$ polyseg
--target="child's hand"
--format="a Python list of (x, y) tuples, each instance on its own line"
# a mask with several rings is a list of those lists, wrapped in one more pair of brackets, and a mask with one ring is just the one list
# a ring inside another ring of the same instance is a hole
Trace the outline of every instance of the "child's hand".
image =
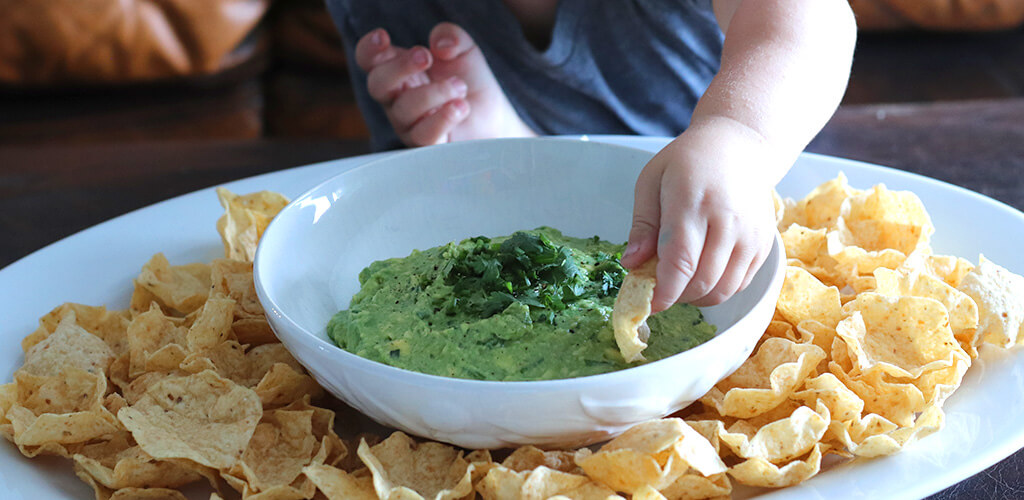
[(368, 92), (383, 108), (398, 137), (408, 146), (422, 146), (460, 140), (501, 137), (519, 137), (536, 135), (521, 119), (508, 100), (486, 62), (479, 48), (465, 30), (451, 23), (439, 23), (429, 34), (429, 48), (422, 46), (403, 48), (392, 45), (388, 33), (382, 29), (374, 30), (359, 40), (355, 52), (357, 64), (367, 73)]
[(856, 23), (847, 0), (777, 0), (765, 1), (715, 0), (715, 12), (726, 35), (721, 60), (721, 68), (697, 104), (687, 130), (656, 155), (644, 168), (636, 184), (633, 225), (622, 264), (632, 270), (656, 254), (659, 258), (652, 310), (660, 311), (679, 301), (703, 306), (720, 303), (747, 286), (769, 252), (776, 227), (771, 190), (838, 106), (846, 85), (856, 37)]
[(455, 75), (441, 80), (432, 79), (428, 71), (433, 64), (433, 54), (424, 46), (405, 48), (391, 46), (389, 34), (384, 29), (376, 29), (360, 39), (355, 50), (356, 62), (368, 75), (367, 85), (370, 95), (381, 104), (397, 135), (406, 145), (427, 145), (447, 142), (450, 131), (469, 115), (469, 104), (465, 99), (468, 90), (465, 82)]
[(755, 134), (729, 123), (697, 123), (659, 152), (643, 169), (636, 184), (633, 223), (628, 245), (622, 261), (626, 268), (635, 268), (656, 254), (659, 258), (652, 310), (660, 312), (678, 301), (706, 307), (720, 303), (747, 286), (769, 252), (776, 227), (771, 192), (775, 179), (770, 174), (778, 169), (769, 163), (776, 161)]

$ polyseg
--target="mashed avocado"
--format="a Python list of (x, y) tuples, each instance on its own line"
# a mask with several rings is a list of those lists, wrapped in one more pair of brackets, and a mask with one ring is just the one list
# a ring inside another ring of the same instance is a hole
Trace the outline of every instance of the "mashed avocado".
[[(407, 257), (374, 262), (360, 273), (361, 289), (353, 298), (349, 309), (337, 313), (327, 325), (327, 333), (339, 347), (362, 357), (409, 370), (449, 377), (501, 381), (570, 378), (629, 368), (616, 346), (610, 319), (615, 297), (626, 272), (618, 262), (623, 247), (597, 239), (568, 238), (553, 228), (544, 227), (499, 238), (478, 237), (417, 252)], [(651, 333), (644, 355), (651, 362), (691, 348), (714, 337), (715, 327), (705, 322), (698, 308), (679, 304), (648, 319)]]

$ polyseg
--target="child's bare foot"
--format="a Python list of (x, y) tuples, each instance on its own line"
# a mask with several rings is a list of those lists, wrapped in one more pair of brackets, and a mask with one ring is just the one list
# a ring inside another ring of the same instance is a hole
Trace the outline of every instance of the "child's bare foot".
[(382, 105), (397, 135), (406, 145), (417, 146), (472, 139), (502, 137), (519, 137), (537, 135), (520, 118), (502, 91), (478, 47), (464, 30), (452, 23), (439, 23), (429, 36), (430, 49), (420, 46), (405, 48), (392, 46), (386, 30), (378, 29), (361, 38), (356, 47), (356, 61), (368, 74), (367, 84), (370, 95)]

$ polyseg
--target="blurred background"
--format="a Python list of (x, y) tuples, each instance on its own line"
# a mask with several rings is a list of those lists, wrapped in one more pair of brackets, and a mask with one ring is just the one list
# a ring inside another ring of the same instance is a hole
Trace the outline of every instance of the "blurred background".
[[(0, 269), (74, 232), (167, 198), (262, 173), (369, 152), (367, 132), (353, 98), (341, 43), (321, 0), (0, 0)], [(850, 82), (842, 107), (807, 150), (895, 167), (963, 186), (1024, 211), (1024, 14), (1024, 0), (850, 0), (861, 30)], [(933, 498), (1024, 498), (1024, 450)], [(130, 234), (110, 246), (137, 244)], [(211, 194), (204, 210), (219, 211)]]
[[(0, 144), (88, 143), (181, 140), (270, 139), (335, 139), (364, 140), (367, 133), (351, 95), (345, 60), (337, 34), (320, 0), (0, 0)], [(1024, 0), (850, 0), (862, 30), (845, 105), (1012, 98), (1024, 94)]]
[[(340, 39), (321, 0), (0, 0), (0, 235), (0, 268), (78, 230), (167, 198), (257, 174), (370, 152), (366, 128), (355, 104)], [(852, 73), (843, 106), (807, 150), (871, 162), (920, 173), (969, 188), (1021, 209), (1024, 204), (1024, 103), (1024, 0), (850, 0), (861, 28)]]

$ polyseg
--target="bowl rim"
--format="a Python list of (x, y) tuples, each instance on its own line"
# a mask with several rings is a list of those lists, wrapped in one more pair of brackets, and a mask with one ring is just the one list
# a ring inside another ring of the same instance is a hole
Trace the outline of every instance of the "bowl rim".
[[(267, 316), (272, 316), (288, 324), (289, 329), (301, 332), (301, 337), (293, 337), (299, 342), (311, 341), (317, 350), (332, 350), (339, 354), (338, 362), (352, 364), (356, 368), (389, 378), (403, 378), (406, 383), (423, 385), (432, 384), (446, 384), (453, 389), (475, 390), (498, 389), (525, 392), (575, 389), (583, 386), (634, 381), (658, 374), (658, 365), (664, 366), (666, 361), (680, 362), (685, 358), (700, 356), (702, 347), (731, 341), (740, 330), (738, 326), (744, 323), (753, 307), (742, 315), (733, 325), (716, 333), (714, 337), (694, 347), (658, 360), (614, 371), (578, 377), (538, 380), (494, 381), (449, 377), (419, 372), (389, 365), (361, 357), (319, 337), (286, 314), (271, 297), (263, 283), (261, 259), (264, 239), (282, 219), (275, 216), (262, 235), (253, 260), (253, 276), (255, 290)], [(642, 149), (621, 145), (558, 137), (537, 138), (504, 138), (457, 142), (428, 147), (433, 151), (443, 148), (476, 147), (483, 143), (540, 142), (556, 142), (585, 143), (604, 148), (627, 150), (653, 157), (654, 153)], [(329, 177), (290, 201), (281, 211), (292, 210), (303, 200), (311, 197), (323, 188), (354, 172), (373, 167), (379, 163), (404, 160), (405, 156), (420, 154), (428, 148), (417, 148), (374, 160)], [(769, 256), (777, 254), (765, 294), (755, 304), (768, 300), (777, 301), (785, 277), (786, 257), (780, 233), (776, 229)], [(761, 272), (772, 263), (767, 257), (755, 273)], [(275, 335), (280, 336), (275, 327)]]

